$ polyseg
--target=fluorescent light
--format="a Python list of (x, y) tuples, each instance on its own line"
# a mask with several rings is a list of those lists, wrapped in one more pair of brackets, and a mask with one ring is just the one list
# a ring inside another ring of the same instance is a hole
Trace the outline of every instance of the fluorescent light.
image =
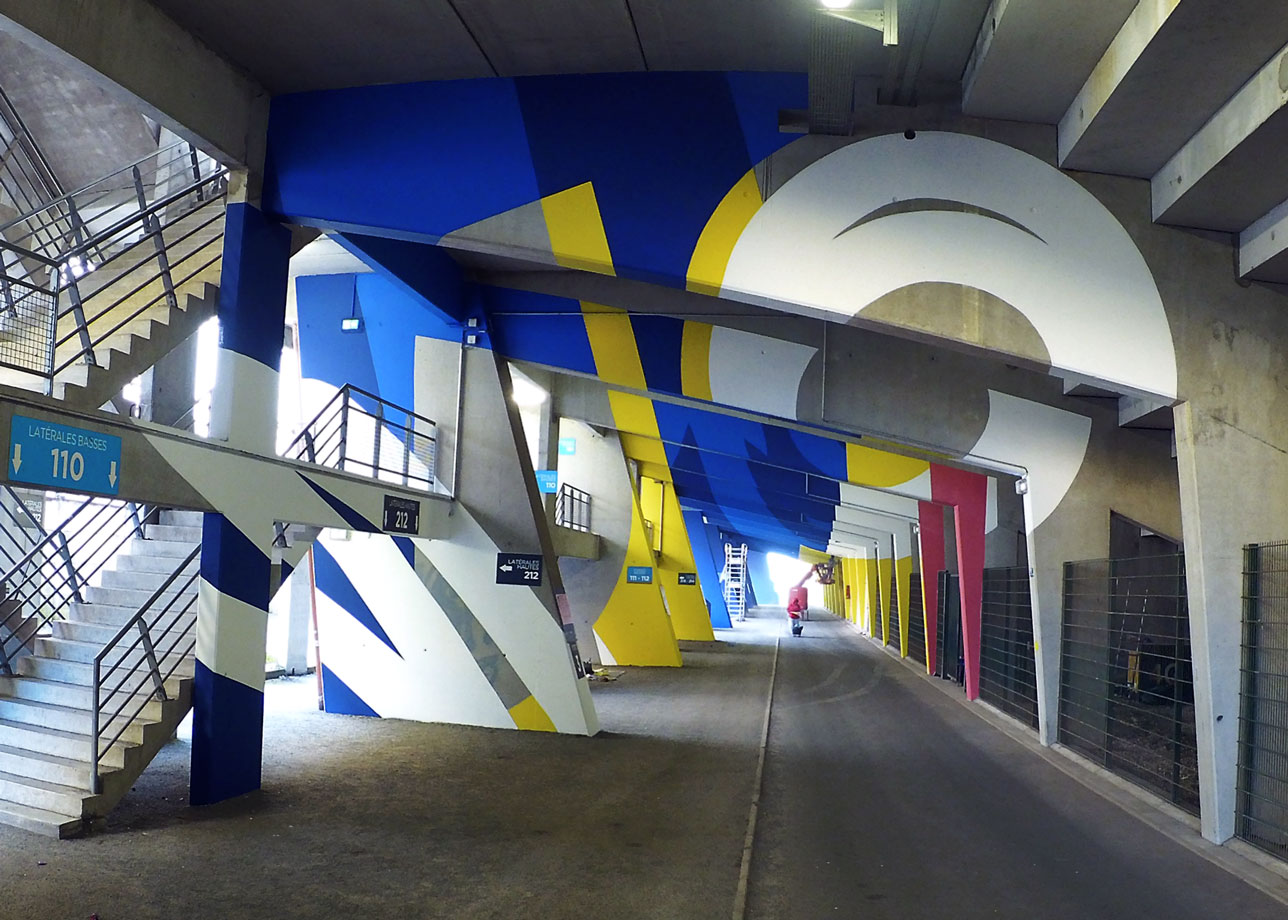
[(512, 387), (511, 396), (515, 404), (521, 407), (536, 407), (545, 402), (549, 395), (547, 391), (533, 382), (515, 374), (512, 380)]
[(843, 9), (852, 6), (854, 0), (819, 0), (822, 6), (829, 9)]
[(341, 318), (341, 328), (342, 332), (357, 332), (361, 330), (361, 318), (354, 316)]

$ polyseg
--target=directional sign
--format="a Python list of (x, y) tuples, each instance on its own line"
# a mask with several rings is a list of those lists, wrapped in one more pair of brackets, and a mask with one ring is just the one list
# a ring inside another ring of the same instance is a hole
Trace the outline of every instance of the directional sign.
[(497, 553), (496, 584), (524, 585), (535, 587), (541, 585), (543, 558), (540, 554)]
[(642, 584), (652, 583), (653, 579), (653, 568), (649, 566), (628, 566), (627, 571), (627, 583)]
[(543, 494), (554, 494), (558, 492), (558, 475), (556, 470), (537, 470), (535, 473), (539, 491)]
[(121, 469), (121, 438), (84, 429), (35, 419), (15, 414), (11, 422), (8, 477), (12, 480), (72, 490), (117, 495)]
[(696, 573), (686, 573), (682, 572), (677, 574), (677, 583), (682, 586), (687, 585), (697, 585), (697, 580)]
[(385, 495), (384, 503), (383, 530), (394, 533), (411, 534), (419, 534), (420, 501)]

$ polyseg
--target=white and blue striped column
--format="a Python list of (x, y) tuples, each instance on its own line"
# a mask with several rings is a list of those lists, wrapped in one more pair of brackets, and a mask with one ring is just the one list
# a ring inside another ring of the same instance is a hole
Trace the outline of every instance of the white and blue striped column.
[[(262, 521), (263, 533), (245, 533), (223, 514), (206, 514), (204, 523), (199, 599), (190, 802), (194, 805), (210, 804), (258, 789), (261, 781), (265, 645), (270, 586), (272, 521)], [(220, 343), (217, 377), (211, 405), (211, 437), (255, 453), (272, 454), (275, 446), (279, 363), (283, 340), (290, 233), (249, 204), (233, 203), (227, 209), (219, 305)], [(254, 513), (235, 515), (237, 521), (256, 520)]]

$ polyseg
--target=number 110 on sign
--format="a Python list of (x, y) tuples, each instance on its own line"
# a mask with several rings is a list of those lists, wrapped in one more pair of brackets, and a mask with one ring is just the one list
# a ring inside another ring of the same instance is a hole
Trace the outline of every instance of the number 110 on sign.
[(69, 451), (65, 449), (51, 449), (53, 464), (52, 476), (59, 479), (69, 479), (74, 482), (79, 482), (84, 476), (84, 456), (78, 451)]

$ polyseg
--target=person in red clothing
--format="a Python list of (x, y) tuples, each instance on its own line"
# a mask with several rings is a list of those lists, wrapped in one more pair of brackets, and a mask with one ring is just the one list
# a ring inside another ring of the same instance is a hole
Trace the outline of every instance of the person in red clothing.
[(793, 635), (798, 637), (802, 635), (803, 629), (802, 615), (805, 606), (799, 596), (794, 596), (790, 598), (787, 610), (788, 615), (791, 625), (791, 630)]

